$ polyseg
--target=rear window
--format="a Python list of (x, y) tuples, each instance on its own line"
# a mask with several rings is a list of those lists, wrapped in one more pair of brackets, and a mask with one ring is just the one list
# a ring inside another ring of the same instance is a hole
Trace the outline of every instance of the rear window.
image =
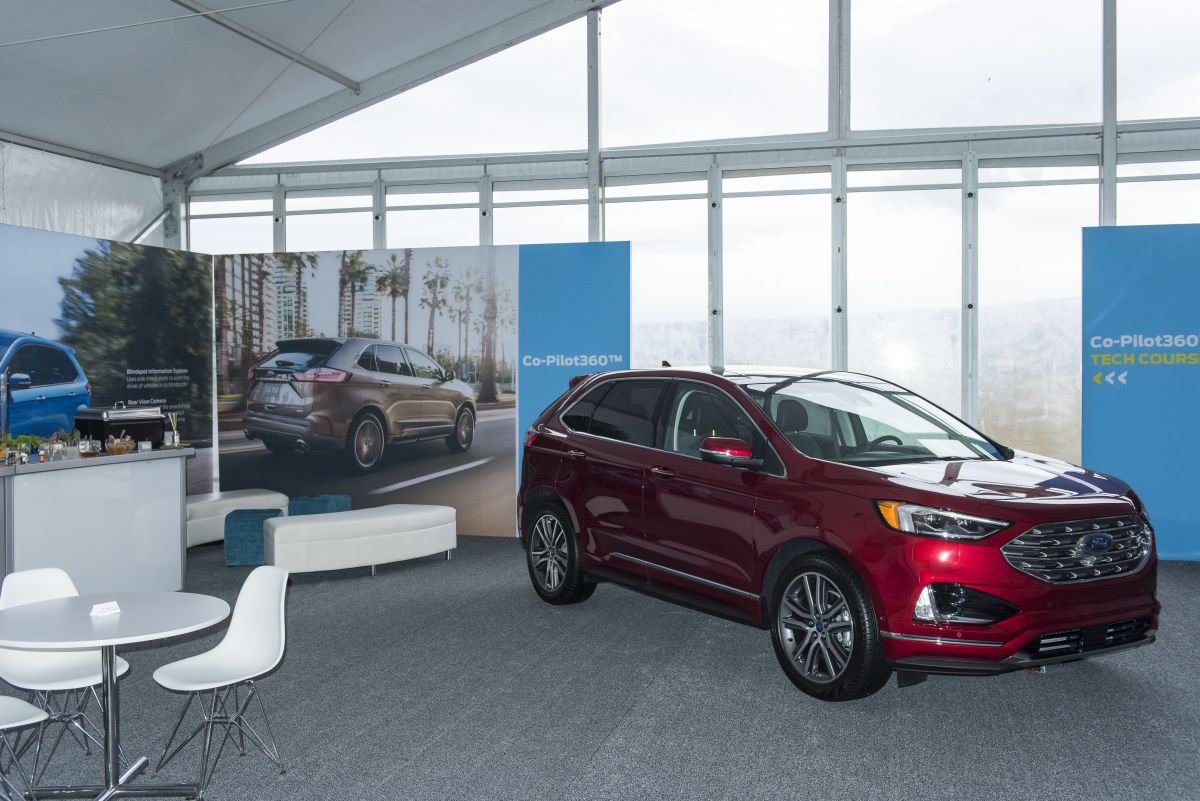
[(331, 340), (314, 339), (312, 340), (285, 340), (278, 343), (279, 349), (266, 357), (259, 363), (259, 367), (299, 368), (304, 369), (321, 366), (340, 344)]
[(563, 423), (572, 430), (580, 432), (588, 432), (593, 414), (597, 405), (612, 385), (606, 383), (598, 386), (587, 393), (568, 410), (562, 417)]
[(623, 380), (613, 382), (611, 391), (607, 393), (594, 411), (588, 433), (598, 436), (649, 447), (654, 443), (654, 428), (653, 417), (663, 382), (655, 380)]

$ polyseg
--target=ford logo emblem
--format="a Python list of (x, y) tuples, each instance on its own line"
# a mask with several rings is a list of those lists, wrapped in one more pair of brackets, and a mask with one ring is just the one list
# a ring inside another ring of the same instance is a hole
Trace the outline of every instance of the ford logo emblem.
[(1094, 533), (1083, 536), (1077, 541), (1081, 549), (1085, 552), (1091, 554), (1100, 554), (1108, 552), (1112, 547), (1114, 542), (1113, 538), (1110, 534), (1104, 533)]

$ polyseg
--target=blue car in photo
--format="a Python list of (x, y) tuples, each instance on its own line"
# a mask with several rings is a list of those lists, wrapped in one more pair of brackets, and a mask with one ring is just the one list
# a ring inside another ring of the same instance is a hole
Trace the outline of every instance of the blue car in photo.
[(53, 340), (15, 331), (0, 329), (0, 372), (7, 376), (8, 396), (0, 399), (7, 407), (7, 430), (13, 436), (25, 434), (48, 436), (61, 429), (69, 431), (74, 429), (76, 411), (91, 406), (91, 388), (73, 350)]

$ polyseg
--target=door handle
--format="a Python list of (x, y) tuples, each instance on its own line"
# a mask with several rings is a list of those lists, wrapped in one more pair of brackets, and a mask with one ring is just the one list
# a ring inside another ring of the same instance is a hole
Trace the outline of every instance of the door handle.
[(427, 391), (432, 389), (432, 385), (422, 385), (422, 389)]
[(43, 395), (38, 395), (40, 396), (36, 396), (35, 400), (38, 402), (42, 402), (46, 400), (47, 400), (47, 396)]
[(582, 450), (576, 449), (572, 449), (567, 452), (567, 455), (572, 458), (577, 460), (582, 459), (586, 457), (586, 452)]
[(377, 386), (381, 388), (386, 388), (390, 386), (389, 382), (385, 382), (381, 381), (382, 382), (378, 382)]
[(650, 472), (656, 476), (663, 478), (674, 478), (676, 475), (676, 471), (665, 467), (655, 466), (650, 468)]

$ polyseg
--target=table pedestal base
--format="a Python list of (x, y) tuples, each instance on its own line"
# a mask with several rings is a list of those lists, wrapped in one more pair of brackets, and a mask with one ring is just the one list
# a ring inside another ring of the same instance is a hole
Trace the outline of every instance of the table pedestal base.
[(149, 759), (141, 757), (114, 783), (109, 785), (51, 786), (34, 788), (37, 800), (59, 798), (63, 799), (90, 798), (101, 801), (117, 798), (174, 797), (199, 798), (200, 790), (198, 785), (177, 784), (161, 785), (130, 784), (129, 782), (146, 768)]

